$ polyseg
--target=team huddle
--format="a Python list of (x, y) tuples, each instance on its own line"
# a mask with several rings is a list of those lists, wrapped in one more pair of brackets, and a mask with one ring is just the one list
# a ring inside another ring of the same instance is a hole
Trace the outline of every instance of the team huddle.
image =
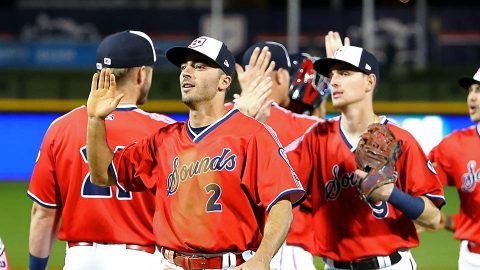
[[(189, 109), (189, 119), (180, 123), (164, 115), (145, 112), (136, 106), (146, 103), (153, 76), (153, 68), (163, 56), (156, 51), (149, 36), (139, 31), (124, 31), (107, 36), (97, 48), (97, 71), (93, 76), (87, 105), (76, 108), (53, 122), (45, 135), (27, 194), (33, 201), (30, 231), (30, 270), (46, 269), (52, 245), (57, 237), (67, 243), (64, 269), (177, 269), (314, 270), (313, 256), (322, 256), (326, 269), (417, 269), (411, 250), (419, 245), (418, 230), (425, 229), (451, 228), (462, 243), (459, 262), (460, 269), (477, 269), (474, 258), (480, 256), (480, 228), (475, 219), (479, 196), (475, 184), (480, 178), (475, 164), (480, 164), (480, 155), (470, 145), (479, 149), (480, 127), (476, 126), (449, 136), (427, 157), (413, 135), (373, 111), (373, 95), (380, 79), (379, 64), (375, 56), (361, 47), (351, 46), (348, 37), (343, 42), (337, 33), (331, 32), (325, 37), (326, 57), (322, 58), (303, 53), (290, 55), (282, 44), (272, 41), (256, 43), (246, 50), (239, 65), (223, 41), (206, 36), (198, 37), (187, 46), (170, 48), (165, 55), (167, 60), (180, 69), (179, 80), (182, 101)], [(445, 204), (442, 183), (457, 186), (463, 200), (471, 205), (453, 218), (442, 213), (440, 209)], [(472, 78), (462, 78), (459, 85), (469, 90), (468, 101), (471, 121), (480, 122), (480, 71)], [(325, 120), (325, 101), (329, 97), (340, 116)], [(236, 77), (241, 90), (229, 104), (225, 99)], [(463, 149), (458, 159), (449, 152), (452, 148)]]

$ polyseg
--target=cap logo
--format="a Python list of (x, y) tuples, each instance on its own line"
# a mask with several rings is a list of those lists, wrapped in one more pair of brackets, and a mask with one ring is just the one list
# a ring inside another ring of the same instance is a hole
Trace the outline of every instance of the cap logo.
[(229, 64), (227, 60), (224, 60), (224, 65), (228, 67), (229, 67)]
[(334, 55), (334, 58), (338, 58), (336, 57), (339, 56), (345, 51), (345, 47), (340, 47), (342, 48), (337, 49)]
[(199, 37), (201, 38), (198, 38), (193, 41), (192, 42), (192, 43), (187, 47), (192, 48), (198, 47), (204, 45), (204, 43), (205, 43), (207, 39), (203, 37)]
[(104, 58), (104, 61), (103, 61), (105, 65), (111, 65), (111, 59), (109, 58)]
[(366, 64), (365, 67), (365, 69), (370, 70), (371, 70), (371, 69), (370, 65)]
[(96, 63), (96, 66), (97, 70), (101, 70), (102, 68), (102, 64), (100, 63)]

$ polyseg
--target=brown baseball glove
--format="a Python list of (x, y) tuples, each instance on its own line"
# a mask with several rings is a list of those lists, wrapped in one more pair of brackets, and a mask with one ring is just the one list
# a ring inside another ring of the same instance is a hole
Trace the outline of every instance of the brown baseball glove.
[(360, 193), (361, 199), (367, 202), (370, 202), (371, 193), (378, 188), (386, 184), (392, 183), (397, 180), (397, 173), (395, 169), (395, 163), (401, 151), (401, 142), (395, 139), (394, 135), (386, 125), (377, 123), (369, 125), (367, 131), (362, 135), (355, 152), (355, 159), (358, 169), (362, 170), (368, 173), (366, 177), (357, 181), (357, 188)]

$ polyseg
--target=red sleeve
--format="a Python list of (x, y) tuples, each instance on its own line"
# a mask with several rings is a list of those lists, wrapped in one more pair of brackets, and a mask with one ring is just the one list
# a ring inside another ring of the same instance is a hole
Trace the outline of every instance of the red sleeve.
[(47, 131), (44, 137), (31, 178), (29, 188), (27, 193), (31, 199), (45, 207), (52, 208), (61, 207), (61, 195), (58, 190), (55, 173), (55, 168), (53, 154), (52, 152), (54, 148), (55, 136), (57, 129), (50, 127)]
[(318, 158), (314, 154), (312, 144), (316, 142), (313, 138), (314, 138), (314, 131), (310, 131), (299, 138), (286, 147), (286, 150), (288, 154), (288, 158), (292, 167), (295, 171), (305, 189), (308, 190), (311, 185), (310, 180), (314, 167), (313, 162)]
[(267, 125), (273, 128), (277, 133), (281, 144), (285, 147), (301, 136), (311, 127), (322, 119), (316, 117), (304, 115), (297, 114), (280, 107), (277, 105), (273, 105), (271, 109), (271, 114), (267, 121)]
[(115, 153), (113, 163), (118, 176), (117, 182), (120, 186), (129, 191), (142, 191), (153, 188), (156, 182), (155, 175), (154, 173), (157, 165), (156, 154), (156, 150), (159, 146), (158, 141), (159, 136), (155, 133), (142, 139), (140, 142), (131, 144), (124, 149)]
[(427, 196), (439, 209), (445, 202), (442, 184), (438, 178), (434, 168), (430, 161), (426, 157), (422, 149), (415, 139), (410, 134), (410, 136), (402, 138), (402, 152), (396, 163), (396, 168), (399, 175), (399, 187), (405, 192), (414, 196)]
[[(441, 141), (440, 144), (433, 148), (429, 154), (429, 158), (433, 164), (434, 167), (441, 182), (445, 185), (455, 186), (454, 180), (448, 177), (447, 170), (451, 167), (449, 164), (447, 157), (449, 156), (445, 150), (447, 148), (446, 145), (445, 141)], [(452, 151), (448, 152), (452, 153)]]
[(260, 204), (269, 211), (274, 204), (285, 196), (288, 196), (293, 206), (302, 200), (304, 195), (304, 191), (295, 173), (289, 164), (285, 151), (279, 143), (277, 138), (274, 138), (275, 134), (269, 127), (259, 129), (259, 131), (250, 140), (247, 145), (246, 162), (242, 178), (242, 182), (246, 187), (253, 198), (256, 204)]
[(457, 213), (452, 215), (453, 229), (455, 231), (457, 230), (459, 222), (460, 222), (460, 215), (461, 214)]

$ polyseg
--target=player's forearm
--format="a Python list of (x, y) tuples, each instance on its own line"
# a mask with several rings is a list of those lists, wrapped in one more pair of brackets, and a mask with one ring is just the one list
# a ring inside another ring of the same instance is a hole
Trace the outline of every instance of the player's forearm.
[(441, 222), (441, 212), (433, 203), (431, 200), (423, 196), (419, 197), (425, 202), (425, 207), (423, 213), (414, 221), (421, 225), (430, 229), (436, 230), (439, 229)]
[(273, 257), (279, 249), (285, 240), (288, 232), (290, 228), (291, 223), (293, 219), (292, 208), (292, 203), (288, 200), (281, 200), (274, 205), (271, 209), (268, 216), (264, 230), (264, 236), (260, 246), (254, 256), (258, 256), (258, 259), (265, 260), (269, 263)]
[(90, 173), (91, 182), (100, 186), (108, 186), (114, 184), (114, 179), (109, 173), (108, 169), (112, 161), (114, 154), (112, 150), (108, 147), (106, 136), (105, 120), (97, 117), (89, 117), (88, 121), (87, 136), (87, 156)]
[(30, 254), (40, 258), (45, 258), (49, 256), (52, 247), (57, 235), (57, 231), (59, 218), (58, 210), (46, 208), (41, 206), (36, 203), (33, 203), (31, 215), (31, 219), (29, 241), (29, 250)]

